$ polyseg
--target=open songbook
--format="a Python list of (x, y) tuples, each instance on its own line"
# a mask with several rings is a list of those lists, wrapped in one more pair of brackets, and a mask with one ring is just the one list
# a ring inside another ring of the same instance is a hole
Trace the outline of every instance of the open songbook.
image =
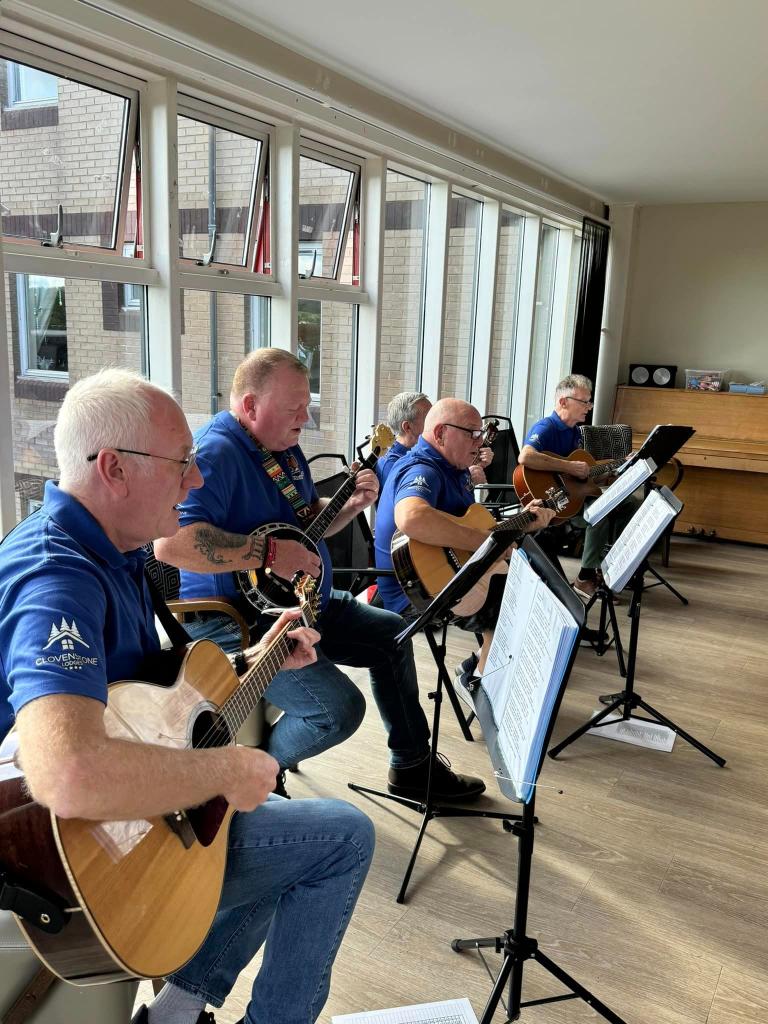
[(652, 490), (611, 548), (601, 566), (602, 572), (607, 586), (616, 593), (624, 588), (670, 522), (674, 520), (682, 509), (682, 504), (665, 486), (657, 490)]
[(501, 609), (481, 684), (488, 700), (498, 733), (496, 743), (498, 756), (508, 771), (518, 799), (525, 804), (530, 798), (542, 756), (551, 717), (579, 630), (576, 620), (532, 567), (522, 550), (512, 552)]
[(635, 461), (632, 466), (627, 469), (594, 500), (583, 512), (583, 517), (589, 525), (594, 525), (600, 521), (647, 480), (656, 470), (656, 463), (651, 459)]

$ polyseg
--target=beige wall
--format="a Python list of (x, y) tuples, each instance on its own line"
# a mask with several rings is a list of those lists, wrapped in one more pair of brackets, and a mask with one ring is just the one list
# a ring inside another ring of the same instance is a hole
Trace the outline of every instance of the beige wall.
[(628, 306), (619, 371), (619, 382), (625, 381), (629, 362), (675, 363), (678, 367), (678, 386), (684, 386), (684, 368), (733, 370), (732, 379), (747, 381), (768, 379), (768, 203), (740, 204), (734, 203), (643, 207), (638, 210), (629, 280)]

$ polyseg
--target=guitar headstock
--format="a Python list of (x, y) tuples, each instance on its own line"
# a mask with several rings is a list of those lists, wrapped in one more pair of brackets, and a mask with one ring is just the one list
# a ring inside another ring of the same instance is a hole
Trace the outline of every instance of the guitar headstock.
[(562, 487), (550, 487), (545, 494), (545, 504), (556, 512), (560, 512), (566, 508), (570, 501), (570, 497), (567, 491)]
[(499, 431), (499, 421), (496, 419), (492, 419), (484, 426), (483, 436), (481, 444), (481, 447), (490, 447), (494, 443)]
[(305, 574), (293, 579), (293, 588), (296, 595), (305, 625), (313, 626), (317, 619), (319, 613), (320, 595), (317, 590), (317, 582), (312, 576)]
[(386, 453), (393, 444), (396, 436), (387, 424), (381, 423), (373, 427), (369, 440), (371, 448), (371, 453), (377, 457), (377, 458)]

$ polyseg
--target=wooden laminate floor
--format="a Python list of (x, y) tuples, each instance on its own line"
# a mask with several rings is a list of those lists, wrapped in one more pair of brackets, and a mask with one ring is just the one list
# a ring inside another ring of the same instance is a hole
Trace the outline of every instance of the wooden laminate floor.
[[(767, 622), (768, 550), (674, 539), (669, 577), (691, 600), (685, 609), (663, 587), (649, 591), (644, 599), (635, 690), (729, 762), (723, 770), (678, 738), (671, 755), (589, 736), (578, 740), (554, 762), (547, 758), (540, 782), (529, 930), (546, 952), (630, 1024), (766, 1024), (768, 1020), (768, 703), (764, 697), (768, 678)], [(467, 995), (480, 1015), (491, 985), (477, 955), (451, 952), (451, 938), (495, 935), (513, 923), (516, 841), (494, 821), (438, 820), (429, 825), (406, 905), (396, 905), (395, 896), (421, 819), (399, 806), (351, 794), (347, 780), (381, 786), (386, 776), (386, 744), (374, 703), (360, 731), (342, 746), (306, 764), (287, 782), (294, 797), (346, 796), (373, 818), (378, 835), (375, 861), (335, 967), (330, 997), (321, 1020), (337, 1013)], [(574, 730), (597, 706), (596, 695), (620, 688), (615, 656), (579, 652), (555, 730), (555, 740)], [(482, 806), (511, 809), (494, 784), (482, 739), (466, 744), (446, 701), (441, 747), (457, 769), (482, 775), (489, 785)], [(580, 1000), (525, 1009), (521, 1019), (534, 1024), (601, 1020)], [(534, 963), (526, 967), (524, 998), (534, 999), (564, 991)], [(253, 973), (245, 973), (216, 1020), (231, 1024), (242, 1015)], [(425, 708), (435, 672), (425, 642), (417, 641), (417, 663)], [(451, 665), (471, 650), (471, 636), (452, 630), (449, 651)], [(617, 609), (624, 639), (629, 637), (626, 600)], [(368, 693), (366, 673), (354, 675)]]

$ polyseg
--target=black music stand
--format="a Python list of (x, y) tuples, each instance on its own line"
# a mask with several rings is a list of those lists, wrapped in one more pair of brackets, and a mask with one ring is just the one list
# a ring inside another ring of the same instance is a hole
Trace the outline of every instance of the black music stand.
[[(454, 939), (450, 947), (457, 952), (490, 948), (502, 954), (502, 963), (479, 1024), (490, 1024), (504, 993), (508, 988), (508, 1001), (505, 1007), (508, 1022), (518, 1020), (522, 1008), (580, 998), (612, 1024), (626, 1024), (623, 1020), (539, 949), (538, 941), (527, 934), (527, 923), (534, 838), (534, 792), (552, 730), (577, 650), (576, 643), (570, 654), (554, 703), (544, 727), (532, 780), (524, 780), (530, 786), (530, 797), (523, 804), (522, 819), (507, 827), (518, 839), (518, 861), (514, 924), (501, 935), (491, 938)], [(583, 626), (585, 612), (581, 601), (556, 571), (536, 543), (527, 537), (522, 547), (531, 565), (579, 625)], [(498, 784), (504, 795), (513, 800), (522, 800), (513, 786), (497, 744), (498, 729), (486, 693), (481, 688), (474, 696), (476, 712), (483, 731)], [(571, 991), (569, 993), (522, 1002), (523, 974), (525, 963), (533, 959)]]
[[(622, 472), (641, 459), (652, 459), (656, 466), (655, 472), (663, 468), (696, 431), (693, 427), (680, 425), (665, 424), (655, 426), (641, 446), (621, 468)], [(685, 606), (689, 604), (688, 599), (679, 591), (655, 568), (646, 562), (645, 571), (654, 576), (655, 582), (644, 585), (646, 590), (662, 585)]]
[[(641, 607), (644, 588), (643, 576), (648, 567), (647, 556), (657, 537), (650, 537), (646, 545), (636, 552), (631, 571), (632, 597), (629, 613), (631, 620), (631, 627), (625, 686), (622, 691), (599, 698), (606, 705), (600, 712), (577, 729), (549, 751), (549, 757), (556, 758), (562, 750), (591, 729), (613, 724), (615, 720), (605, 721), (615, 711), (621, 711), (621, 720), (627, 721), (633, 718), (639, 721), (662, 724), (715, 762), (718, 766), (723, 767), (726, 761), (646, 702), (634, 690), (634, 682), (639, 633)], [(668, 504), (674, 513), (669, 522), (673, 522), (682, 509), (682, 504), (665, 486), (656, 491)], [(638, 708), (650, 717), (633, 716), (632, 711)], [(631, 529), (632, 523), (625, 529)]]
[[(405, 642), (414, 634), (423, 628), (437, 667), (437, 688), (427, 695), (434, 703), (428, 779), (424, 799), (409, 798), (348, 782), (349, 788), (356, 792), (392, 801), (421, 814), (422, 820), (418, 835), (396, 899), (397, 903), (404, 903), (406, 892), (428, 823), (431, 819), (454, 817), (487, 818), (500, 820), (509, 828), (513, 820), (520, 820), (520, 815), (460, 807), (437, 803), (432, 796), (433, 767), (437, 757), (441, 708), (444, 687), (450, 694), (453, 687), (445, 665), (447, 628), (453, 616), (451, 610), (501, 556), (513, 539), (505, 535), (503, 543), (492, 533), (484, 544), (479, 548), (428, 606), (396, 639), (399, 645)], [(435, 638), (437, 631), (442, 635), (439, 644)]]

